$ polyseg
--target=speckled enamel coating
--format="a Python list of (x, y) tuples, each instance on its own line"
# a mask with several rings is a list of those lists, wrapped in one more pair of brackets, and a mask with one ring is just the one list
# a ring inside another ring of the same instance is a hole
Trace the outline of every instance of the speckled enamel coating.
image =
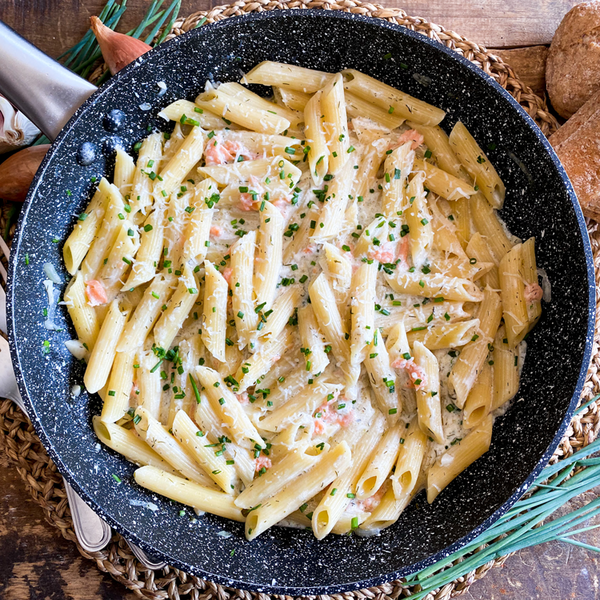
[[(11, 348), (21, 390), (42, 441), (68, 481), (113, 527), (148, 551), (189, 572), (232, 587), (298, 595), (337, 592), (380, 584), (429, 565), (473, 538), (511, 506), (546, 463), (564, 433), (581, 390), (591, 353), (594, 317), (594, 282), (591, 252), (584, 220), (564, 171), (536, 125), (506, 92), (464, 58), (419, 35), (382, 21), (345, 13), (289, 10), (228, 19), (177, 38), (151, 52), (113, 78), (78, 111), (52, 147), (37, 176), (20, 219), (10, 272), (9, 312)], [(503, 216), (511, 231), (524, 239), (535, 234), (539, 266), (545, 268), (552, 284), (552, 299), (531, 337), (517, 401), (495, 425), (491, 450), (449, 486), (430, 507), (421, 493), (393, 526), (372, 539), (331, 536), (319, 543), (309, 532), (274, 528), (248, 544), (239, 524), (208, 515), (197, 519), (190, 508), (180, 517), (182, 506), (148, 493), (132, 482), (133, 465), (98, 444), (91, 427), (91, 416), (100, 412), (100, 398), (84, 393), (74, 400), (70, 395), (71, 385), (82, 382), (83, 370), (62, 345), (75, 334), (61, 306), (56, 321), (66, 329), (58, 334), (44, 329), (42, 313), (48, 302), (42, 286), (44, 262), (51, 261), (66, 279), (61, 257), (62, 243), (52, 243), (53, 238), (64, 240), (94, 191), (93, 177), (112, 174), (111, 150), (118, 144), (128, 149), (147, 134), (146, 127), (167, 128), (157, 111), (179, 97), (194, 98), (207, 81), (231, 81), (266, 58), (331, 71), (354, 67), (448, 111), (443, 126), (447, 131), (459, 117), (482, 146), (497, 144), (489, 155), (508, 188)], [(159, 511), (132, 505), (131, 501), (154, 502)], [(167, 93), (159, 97), (159, 80), (167, 83)], [(43, 340), (52, 342), (48, 355), (43, 353)]]

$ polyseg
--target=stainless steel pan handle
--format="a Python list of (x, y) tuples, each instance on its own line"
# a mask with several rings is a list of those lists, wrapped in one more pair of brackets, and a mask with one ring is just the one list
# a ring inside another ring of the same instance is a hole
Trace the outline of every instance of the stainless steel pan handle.
[(97, 88), (46, 55), (32, 44), (23, 38), (0, 20), (0, 92), (33, 122), (50, 140), (54, 140), (63, 127), (76, 110)]

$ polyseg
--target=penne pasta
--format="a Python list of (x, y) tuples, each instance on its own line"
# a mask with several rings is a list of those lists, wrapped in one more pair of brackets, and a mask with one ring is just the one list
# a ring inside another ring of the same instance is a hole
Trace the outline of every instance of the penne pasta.
[(297, 91), (309, 94), (313, 94), (323, 87), (332, 76), (331, 74), (288, 64), (279, 63), (271, 61), (263, 61), (246, 74), (242, 79), (242, 83), (249, 84), (257, 84), (280, 87), (286, 89)]
[(492, 426), (492, 420), (489, 416), (475, 429), (464, 438), (460, 440), (441, 456), (427, 472), (427, 500), (430, 504), (445, 487), (471, 464), (488, 450), (491, 442)]
[(409, 272), (401, 273), (396, 276), (389, 276), (387, 279), (392, 289), (397, 292), (438, 299), (442, 298), (446, 300), (468, 302), (481, 302), (483, 298), (482, 293), (476, 284), (466, 279), (454, 278), (448, 277), (442, 274), (424, 274), (417, 272), (411, 273)]
[(492, 409), (494, 394), (493, 386), (494, 380), (493, 370), (489, 361), (484, 363), (480, 373), (468, 396), (464, 406), (463, 413), (464, 423), (467, 428), (471, 429), (479, 424), (489, 413)]
[(199, 95), (194, 102), (202, 109), (206, 110), (253, 131), (268, 134), (278, 134), (290, 128), (290, 121), (269, 111), (251, 104), (242, 99), (231, 96), (218, 90), (213, 89)]
[(255, 267), (253, 282), (257, 308), (265, 312), (271, 308), (276, 292), (276, 288), (282, 263), (282, 239), (284, 224), (281, 214), (270, 202), (266, 202), (264, 207), (260, 214), (261, 221), (257, 236)]
[(334, 175), (339, 173), (349, 159), (349, 154), (355, 149), (350, 146), (347, 125), (346, 104), (344, 96), (343, 80), (342, 75), (338, 73), (331, 78), (321, 90), (320, 104), (322, 125), (325, 131), (326, 143), (330, 153), (328, 171)]
[(227, 316), (227, 302), (228, 286), (227, 282), (217, 269), (210, 261), (206, 260), (204, 264), (205, 268), (205, 278), (203, 312), (201, 336), (205, 346), (217, 361), (225, 362), (226, 357), (225, 353), (226, 343), (225, 331)]
[(433, 245), (433, 231), (431, 223), (432, 217), (427, 205), (422, 173), (416, 173), (409, 184), (407, 191), (409, 204), (405, 217), (410, 233), (408, 238), (410, 251), (413, 264), (416, 269), (421, 270), (427, 261)]
[(76, 273), (89, 250), (101, 226), (108, 204), (113, 201), (110, 185), (106, 179), (102, 178), (99, 183), (98, 187), (84, 212), (80, 214), (77, 221), (74, 229), (65, 242), (63, 249), (63, 257), (67, 271), (72, 275)]
[(311, 174), (315, 185), (320, 185), (329, 169), (329, 158), (330, 152), (327, 142), (326, 134), (322, 116), (321, 102), (323, 93), (320, 89), (307, 103), (304, 110), (305, 131), (308, 147), (307, 155)]
[(177, 471), (171, 467), (169, 463), (164, 460), (141, 439), (135, 432), (135, 430), (127, 429), (114, 423), (107, 423), (102, 421), (99, 416), (94, 416), (92, 420), (94, 430), (100, 441), (105, 445), (140, 466), (150, 465), (162, 471), (175, 475)]
[(114, 423), (124, 417), (130, 406), (130, 397), (134, 378), (133, 369), (135, 358), (135, 352), (126, 352), (122, 353), (117, 353), (112, 367), (102, 410), (101, 419), (104, 423)]
[(329, 363), (329, 359), (328, 354), (325, 350), (325, 344), (323, 336), (321, 332), (313, 309), (311, 305), (307, 305), (298, 310), (298, 319), (299, 333), (306, 361), (306, 371), (316, 375), (324, 372)]
[(480, 306), (478, 316), (480, 323), (480, 334), (475, 334), (471, 340), (462, 350), (449, 375), (448, 382), (454, 389), (456, 396), (455, 404), (462, 409), (467, 399), (468, 394), (477, 380), (502, 317), (502, 304), (499, 294), (489, 290), (485, 290), (483, 300)]
[(493, 208), (500, 209), (504, 205), (505, 187), (492, 164), (463, 123), (459, 121), (455, 125), (450, 133), (449, 140), (451, 147), (465, 169), (471, 176), (489, 203)]
[(78, 271), (67, 287), (64, 296), (68, 311), (76, 331), (78, 339), (86, 346), (89, 351), (92, 351), (99, 332), (99, 322), (95, 310), (88, 304), (86, 296), (84, 278), (81, 272)]
[(351, 458), (351, 453), (347, 444), (343, 442), (327, 452), (322, 453), (318, 462), (302, 476), (297, 478), (294, 482), (251, 512), (246, 516), (246, 536), (248, 540), (252, 540), (273, 525), (300, 508), (304, 503), (322, 490), (336, 478), (338, 473), (348, 468)]
[(443, 444), (445, 440), (442, 421), (440, 389), (439, 366), (435, 355), (417, 340), (413, 346), (414, 362), (420, 370), (419, 377), (413, 382), (416, 388), (417, 406), (417, 415), (419, 426), (425, 434), (439, 444)]
[(528, 331), (529, 317), (525, 296), (522, 244), (517, 244), (501, 259), (498, 270), (503, 309), (503, 316), (506, 327), (506, 336), (508, 340), (509, 347), (513, 348), (521, 341)]
[(518, 390), (519, 386), (519, 358), (515, 349), (510, 348), (506, 334), (505, 327), (500, 327), (495, 338), (491, 355), (491, 362), (493, 362), (493, 392), (491, 406), (490, 410), (493, 411), (499, 408), (514, 397)]
[(127, 320), (127, 316), (120, 311), (118, 301), (114, 300), (110, 305), (108, 312), (103, 322), (89, 359), (88, 363), (84, 376), (84, 382), (87, 390), (91, 393), (97, 392), (104, 387), (107, 382), (115, 357), (117, 343)]
[(475, 194), (475, 189), (469, 185), (462, 179), (451, 174), (439, 168), (424, 160), (416, 159), (414, 165), (414, 171), (423, 171), (424, 175), (424, 180), (427, 188), (436, 194), (451, 201), (458, 200), (462, 198), (469, 197)]
[(427, 125), (437, 125), (446, 116), (444, 111), (411, 96), (353, 69), (348, 69), (341, 72), (344, 78), (344, 89), (356, 95), (387, 111), (391, 109), (393, 113), (403, 118)]
[(160, 470), (152, 466), (144, 466), (134, 471), (134, 477), (137, 484), (149, 490), (191, 507), (198, 511), (213, 513), (219, 516), (242, 522), (244, 522), (244, 518), (241, 512), (234, 504), (230, 495), (206, 487), (196, 482), (187, 480)]

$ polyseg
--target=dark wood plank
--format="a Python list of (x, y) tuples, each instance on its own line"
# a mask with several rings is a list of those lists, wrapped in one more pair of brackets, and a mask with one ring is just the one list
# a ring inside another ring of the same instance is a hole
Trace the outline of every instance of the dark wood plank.
[(394, 0), (383, 0), (382, 4), (389, 6), (400, 6), (410, 15), (420, 16), (459, 33), (472, 41), (494, 48), (505, 48), (549, 44), (558, 25), (564, 16), (574, 5), (578, 4), (580, 0), (532, 0), (525, 2), (517, 0), (408, 0), (401, 2)]
[(5, 600), (134, 600), (135, 596), (109, 576), (98, 570), (95, 563), (82, 557), (73, 544), (63, 538), (57, 529), (45, 522), (42, 509), (30, 497), (17, 471), (9, 467), (4, 456), (0, 455), (0, 539), (0, 599)]

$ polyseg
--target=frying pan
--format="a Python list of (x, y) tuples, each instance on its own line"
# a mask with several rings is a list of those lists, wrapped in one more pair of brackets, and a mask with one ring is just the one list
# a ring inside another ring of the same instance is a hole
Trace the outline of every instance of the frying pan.
[[(491, 79), (465, 59), (427, 38), (386, 22), (345, 13), (289, 10), (235, 17), (193, 31), (160, 46), (118, 74), (83, 103), (60, 133), (40, 168), (22, 210), (13, 247), (9, 284), (9, 330), (12, 356), (20, 389), (38, 434), (55, 463), (77, 492), (114, 528), (146, 550), (177, 567), (228, 586), (277, 594), (329, 594), (377, 585), (427, 566), (467, 543), (506, 511), (523, 493), (548, 460), (565, 432), (580, 394), (591, 354), (594, 320), (594, 277), (591, 250), (583, 216), (565, 172), (539, 129), (515, 101)], [(112, 175), (114, 148), (119, 145), (129, 150), (151, 130), (169, 128), (157, 113), (176, 98), (193, 98), (207, 82), (231, 81), (266, 58), (334, 72), (351, 66), (448, 111), (442, 126), (448, 131), (459, 118), (488, 152), (507, 188), (505, 208), (500, 213), (512, 232), (521, 238), (536, 237), (536, 254), (552, 286), (552, 302), (545, 303), (542, 318), (527, 340), (528, 349), (518, 394), (506, 414), (496, 421), (490, 451), (457, 478), (430, 506), (420, 493), (395, 524), (376, 537), (332, 536), (317, 542), (310, 532), (274, 527), (252, 543), (245, 542), (241, 525), (209, 515), (198, 518), (189, 510), (137, 487), (131, 478), (135, 467), (108, 449), (99, 447), (91, 426), (91, 417), (101, 411), (99, 397), (85, 393), (73, 398), (70, 387), (82, 383), (83, 367), (69, 355), (63, 343), (75, 335), (62, 306), (55, 321), (65, 330), (51, 333), (44, 328), (42, 310), (48, 305), (42, 286), (44, 262), (52, 262), (66, 282), (67, 276), (61, 261), (62, 241), (66, 238), (95, 188), (94, 178)], [(44, 96), (32, 96), (32, 108), (44, 108)], [(167, 92), (160, 96), (159, 81), (166, 82)]]

